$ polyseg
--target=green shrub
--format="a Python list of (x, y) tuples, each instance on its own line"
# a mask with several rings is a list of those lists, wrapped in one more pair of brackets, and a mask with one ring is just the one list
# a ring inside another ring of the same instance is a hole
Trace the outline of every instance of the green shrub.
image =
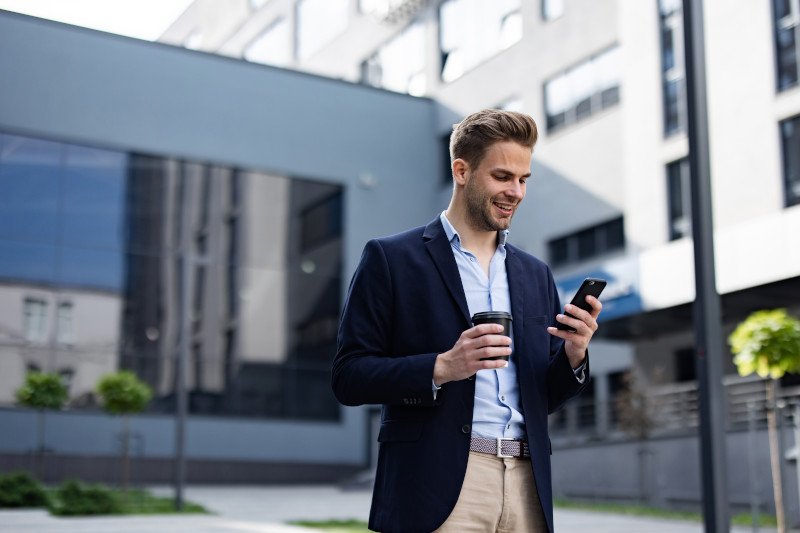
[(21, 471), (12, 473), (5, 475), (0, 475), (0, 508), (44, 507), (49, 503), (46, 491), (43, 488), (38, 481), (33, 478), (28, 472)]
[(55, 492), (50, 508), (51, 514), (64, 516), (74, 515), (122, 514), (122, 507), (115, 492), (100, 485), (88, 486), (74, 480), (67, 480)]
[(26, 376), (23, 385), (14, 392), (18, 402), (22, 405), (39, 409), (60, 409), (68, 399), (68, 391), (61, 376), (57, 373), (44, 373), (36, 371), (30, 371)]
[(103, 409), (112, 414), (133, 414), (138, 413), (145, 409), (152, 396), (152, 389), (138, 378), (132, 371), (122, 370), (115, 373), (102, 377), (98, 383), (97, 390), (100, 396), (100, 402)]

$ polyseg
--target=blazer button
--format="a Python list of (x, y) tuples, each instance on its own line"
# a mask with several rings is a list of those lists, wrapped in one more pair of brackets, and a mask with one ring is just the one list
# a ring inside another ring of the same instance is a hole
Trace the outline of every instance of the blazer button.
[(461, 427), (461, 429), (462, 433), (466, 434), (470, 434), (471, 432), (471, 426), (468, 424), (466, 424)]

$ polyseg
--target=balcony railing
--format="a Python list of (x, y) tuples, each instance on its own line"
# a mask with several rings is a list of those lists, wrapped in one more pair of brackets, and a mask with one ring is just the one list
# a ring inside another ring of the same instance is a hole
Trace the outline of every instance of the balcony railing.
[[(647, 421), (651, 428), (647, 433), (652, 436), (666, 436), (696, 430), (699, 424), (699, 395), (696, 381), (649, 386), (641, 397), (636, 416)], [(565, 437), (572, 441), (623, 438), (630, 434), (630, 423), (627, 432), (623, 430), (623, 411), (630, 413), (630, 409), (621, 409), (618, 398), (605, 402), (598, 402), (591, 398), (578, 397), (562, 411), (551, 416), (550, 429), (555, 439)], [(733, 375), (722, 378), (727, 401), (726, 406), (726, 429), (746, 429), (750, 423), (760, 427), (766, 426), (767, 409), (767, 386), (769, 380), (754, 376), (743, 377)], [(800, 386), (783, 387), (778, 385), (776, 395), (777, 408), (800, 404)]]

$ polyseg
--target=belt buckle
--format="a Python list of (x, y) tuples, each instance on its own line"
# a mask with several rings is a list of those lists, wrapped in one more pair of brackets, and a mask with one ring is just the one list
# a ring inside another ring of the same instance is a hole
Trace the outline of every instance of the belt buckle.
[(502, 453), (502, 449), (501, 447), (502, 441), (512, 441), (516, 439), (510, 438), (497, 438), (497, 451), (496, 456), (499, 458), (513, 458), (516, 456), (512, 455), (506, 455)]

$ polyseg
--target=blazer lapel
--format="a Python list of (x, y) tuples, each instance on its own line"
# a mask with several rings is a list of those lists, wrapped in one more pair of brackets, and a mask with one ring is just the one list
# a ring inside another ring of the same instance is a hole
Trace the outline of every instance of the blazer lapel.
[(524, 270), (520, 259), (512, 247), (507, 246), (506, 267), (511, 303), (511, 309), (513, 320), (513, 326), (515, 349), (516, 353), (522, 353), (522, 339), (524, 339), (524, 295), (525, 291), (524, 282)]
[(452, 249), (439, 217), (438, 217), (426, 226), (423, 236), (426, 248), (442, 278), (445, 285), (461, 311), (467, 324), (471, 327), (471, 319), (457, 264), (456, 264)]

